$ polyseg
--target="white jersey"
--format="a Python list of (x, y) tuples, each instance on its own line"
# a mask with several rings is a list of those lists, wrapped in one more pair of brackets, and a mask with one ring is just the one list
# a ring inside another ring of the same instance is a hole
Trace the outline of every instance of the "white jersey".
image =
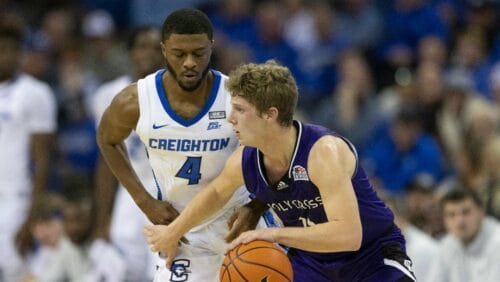
[(31, 191), (30, 150), (31, 135), (38, 133), (53, 133), (56, 129), (56, 104), (54, 95), (48, 85), (26, 74), (20, 74), (14, 79), (0, 84), (0, 196), (15, 195), (29, 195)]
[[(212, 70), (214, 76), (213, 85), (208, 101), (199, 114), (191, 119), (187, 120), (179, 116), (172, 110), (166, 97), (162, 79), (165, 70), (161, 70), (138, 81), (138, 98), (140, 110), (140, 115), (136, 130), (148, 150), (149, 158), (158, 186), (160, 198), (169, 201), (177, 211), (182, 211), (195, 195), (207, 184), (221, 172), (226, 160), (238, 145), (238, 141), (233, 131), (232, 126), (226, 119), (230, 112), (230, 96), (223, 83), (228, 78), (219, 72)], [(225, 207), (218, 212), (204, 223), (210, 222), (229, 209), (241, 205), (248, 200), (248, 192), (244, 189), (239, 189)]]

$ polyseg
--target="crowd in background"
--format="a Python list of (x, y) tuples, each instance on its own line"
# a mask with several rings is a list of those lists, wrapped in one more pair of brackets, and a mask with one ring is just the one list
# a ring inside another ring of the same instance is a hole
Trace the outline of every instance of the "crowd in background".
[[(96, 129), (91, 107), (93, 96), (100, 85), (130, 71), (127, 39), (134, 28), (146, 25), (160, 26), (168, 12), (183, 6), (195, 6), (208, 13), (216, 32), (212, 67), (226, 73), (243, 62), (264, 62), (269, 59), (275, 59), (290, 68), (300, 88), (299, 119), (320, 124), (335, 130), (353, 142), (357, 149), (359, 159), (375, 184), (378, 192), (389, 202), (404, 225), (417, 229), (425, 239), (430, 250), (424, 253), (430, 258), (412, 258), (430, 263), (440, 239), (452, 231), (443, 221), (440, 198), (458, 187), (478, 194), (489, 221), (500, 219), (500, 2), (492, 0), (330, 0), (279, 0), (275, 1), (225, 0), (156, 1), (152, 0), (105, 1), (93, 0), (61, 0), (11, 1), (0, 1), (0, 17), (2, 24), (18, 25), (26, 34), (23, 45), (22, 71), (50, 85), (58, 104), (57, 129), (50, 171), (48, 190), (57, 193), (38, 207), (40, 221), (55, 217), (61, 220), (54, 228), (71, 241), (81, 244), (92, 237), (91, 209), (98, 150), (95, 140)], [(76, 220), (78, 227), (71, 228), (71, 212), (85, 214)]]

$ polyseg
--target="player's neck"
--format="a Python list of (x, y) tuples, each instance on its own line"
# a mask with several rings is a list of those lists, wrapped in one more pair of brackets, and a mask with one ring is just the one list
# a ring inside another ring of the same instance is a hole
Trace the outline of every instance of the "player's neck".
[(203, 78), (199, 86), (195, 90), (191, 91), (187, 91), (180, 86), (174, 78), (170, 76), (170, 75), (167, 71), (166, 76), (166, 83), (163, 84), (166, 89), (167, 95), (170, 96), (179, 101), (193, 101), (204, 102), (208, 99), (213, 81), (213, 74), (209, 71)]
[[(271, 134), (264, 140), (275, 140), (272, 142), (268, 142), (260, 149), (263, 153), (267, 163), (274, 166), (284, 167), (288, 168), (292, 159), (297, 139), (297, 130), (294, 125), (287, 127), (280, 127)], [(276, 136), (282, 137), (276, 140)]]
[(12, 73), (8, 74), (5, 74), (0, 76), (0, 83), (6, 83), (12, 80), (16, 77), (16, 73)]

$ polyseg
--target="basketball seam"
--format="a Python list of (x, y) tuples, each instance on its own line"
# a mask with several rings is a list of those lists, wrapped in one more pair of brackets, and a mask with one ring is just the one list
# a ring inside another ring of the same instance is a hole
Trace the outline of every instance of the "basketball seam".
[[(236, 271), (239, 275), (245, 282), (249, 282), (243, 274), (241, 271), (240, 273), (240, 271), (236, 265), (237, 264), (232, 264), (233, 268), (234, 267)], [(229, 275), (230, 280), (231, 282), (231, 276)], [(231, 274), (230, 273), (228, 269), (228, 274)]]
[[(273, 247), (261, 246), (257, 247), (254, 247), (250, 249), (248, 249), (240, 253), (238, 252), (239, 248), (239, 246), (235, 251), (236, 257), (242, 262), (249, 264), (256, 265), (272, 270), (278, 273), (283, 276), (283, 277), (289, 281), (291, 281), (286, 274), (276, 269), (260, 263), (252, 262), (253, 261), (243, 259), (243, 258), (239, 256), (242, 255), (252, 250), (266, 248), (270, 249), (274, 251), (277, 251), (288, 258), (286, 254), (282, 251)], [(236, 269), (240, 275), (242, 275), (241, 274), (237, 268), (236, 265), (233, 265)]]

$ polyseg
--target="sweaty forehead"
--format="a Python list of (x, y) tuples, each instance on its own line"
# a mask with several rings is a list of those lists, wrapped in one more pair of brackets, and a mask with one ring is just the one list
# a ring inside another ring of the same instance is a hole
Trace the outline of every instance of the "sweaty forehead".
[(166, 46), (171, 49), (193, 49), (204, 48), (211, 43), (207, 35), (208, 34), (177, 34), (173, 33), (165, 41)]

